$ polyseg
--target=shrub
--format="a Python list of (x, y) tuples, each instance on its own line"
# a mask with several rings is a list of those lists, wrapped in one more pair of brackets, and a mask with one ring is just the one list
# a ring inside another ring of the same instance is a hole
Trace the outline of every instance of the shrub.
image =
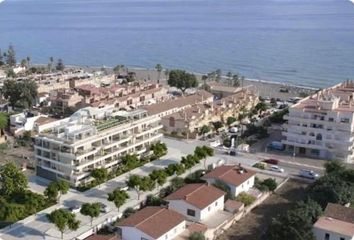
[(236, 200), (241, 202), (246, 206), (248, 206), (252, 204), (256, 199), (257, 198), (253, 196), (244, 192), (240, 193), (236, 198)]

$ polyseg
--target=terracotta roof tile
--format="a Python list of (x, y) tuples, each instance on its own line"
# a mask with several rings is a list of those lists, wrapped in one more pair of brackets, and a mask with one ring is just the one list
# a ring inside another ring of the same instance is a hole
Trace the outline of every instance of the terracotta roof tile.
[(118, 223), (117, 226), (127, 226), (134, 227), (154, 238), (158, 238), (162, 236), (169, 231), (181, 223), (185, 220), (184, 216), (172, 210), (161, 207), (146, 207), (127, 218)]
[(354, 224), (352, 223), (347, 222), (335, 219), (328, 217), (320, 217), (316, 222), (314, 225), (315, 228), (317, 228), (332, 232), (338, 233), (342, 235), (350, 236), (354, 236)]
[(324, 213), (325, 216), (346, 222), (354, 224), (354, 209), (352, 208), (345, 207), (341, 205), (338, 204), (328, 203)]
[(200, 209), (203, 209), (211, 204), (221, 197), (226, 194), (226, 193), (217, 188), (213, 186), (201, 183), (199, 184), (188, 184), (176, 191), (166, 197), (165, 200), (183, 200), (192, 205)]
[(86, 238), (84, 239), (86, 240), (121, 240), (121, 238), (117, 235), (103, 235), (95, 234), (90, 236)]
[(255, 172), (244, 168), (242, 166), (242, 172), (239, 166), (231, 165), (225, 165), (216, 168), (202, 177), (204, 179), (212, 178), (217, 179), (226, 183), (228, 183), (237, 186), (248, 180), (250, 178), (255, 175)]

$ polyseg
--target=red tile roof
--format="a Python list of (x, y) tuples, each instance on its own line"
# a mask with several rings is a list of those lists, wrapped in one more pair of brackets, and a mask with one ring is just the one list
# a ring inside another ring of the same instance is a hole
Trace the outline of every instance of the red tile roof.
[(121, 240), (121, 238), (119, 236), (115, 235), (103, 235), (95, 234), (90, 236), (86, 238), (84, 239), (86, 240)]
[(352, 223), (347, 222), (335, 219), (328, 217), (320, 217), (316, 222), (314, 225), (315, 228), (323, 229), (323, 230), (337, 233), (342, 235), (349, 236), (354, 236), (354, 224)]
[(183, 200), (192, 205), (200, 209), (203, 209), (208, 206), (215, 201), (226, 194), (226, 193), (217, 188), (213, 186), (201, 183), (199, 184), (200, 183), (196, 184), (188, 184), (176, 191), (166, 197), (165, 200)]
[(324, 213), (325, 216), (346, 222), (354, 224), (354, 209), (352, 208), (345, 207), (341, 205), (338, 204), (328, 203)]
[(226, 183), (231, 184), (237, 186), (248, 180), (250, 178), (255, 175), (255, 172), (238, 166), (232, 165), (225, 165), (216, 168), (202, 177), (204, 179), (212, 178), (217, 179)]
[(134, 227), (154, 238), (159, 238), (172, 229), (186, 220), (183, 215), (172, 210), (161, 207), (146, 207), (127, 218), (118, 223), (117, 226), (127, 226)]

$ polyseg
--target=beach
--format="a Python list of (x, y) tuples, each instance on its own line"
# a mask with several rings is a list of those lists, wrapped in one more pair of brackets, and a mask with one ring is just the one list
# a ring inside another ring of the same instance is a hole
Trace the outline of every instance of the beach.
[[(280, 83), (275, 82), (265, 81), (254, 79), (246, 79), (242, 82), (244, 87), (253, 86), (253, 88), (259, 96), (272, 98), (278, 98), (284, 101), (292, 97), (298, 97), (304, 94), (310, 94), (314, 92), (319, 89), (303, 86), (298, 86)], [(136, 73), (137, 80), (144, 81), (142, 80), (151, 81), (156, 81), (158, 78), (158, 72), (154, 69), (130, 68), (129, 67), (129, 71), (132, 71)], [(166, 84), (166, 77), (165, 72), (161, 72), (160, 79), (161, 84)], [(199, 82), (202, 82), (201, 78), (203, 74), (199, 73), (194, 73), (197, 77)], [(224, 76), (221, 81), (226, 82), (227, 78)], [(280, 92), (285, 89), (289, 92)]]

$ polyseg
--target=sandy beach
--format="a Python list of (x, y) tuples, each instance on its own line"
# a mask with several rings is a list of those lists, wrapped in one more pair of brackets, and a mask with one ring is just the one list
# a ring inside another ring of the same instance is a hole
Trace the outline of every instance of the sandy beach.
[[(283, 100), (286, 100), (292, 97), (298, 97), (302, 93), (306, 94), (310, 94), (317, 90), (313, 88), (300, 86), (296, 86), (279, 83), (263, 81), (254, 79), (245, 79), (243, 82), (243, 86), (253, 86), (256, 91), (258, 92), (259, 96), (273, 98), (279, 98)], [(154, 81), (158, 78), (158, 74), (156, 70), (152, 69), (133, 69), (133, 68), (129, 70), (136, 72), (137, 79), (139, 80)], [(162, 72), (160, 78), (160, 83), (166, 83), (166, 76), (164, 72)], [(198, 73), (194, 73), (197, 77), (201, 83), (201, 78), (202, 74)], [(289, 92), (281, 92), (280, 89), (287, 89)], [(223, 76), (222, 81), (226, 82), (227, 78)]]

